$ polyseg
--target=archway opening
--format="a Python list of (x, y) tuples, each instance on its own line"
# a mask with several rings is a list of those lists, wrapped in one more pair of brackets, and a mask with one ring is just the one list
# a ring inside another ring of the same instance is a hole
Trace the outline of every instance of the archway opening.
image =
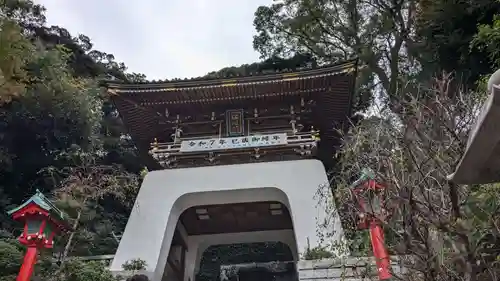
[(257, 280), (264, 281), (289, 280), (295, 280), (297, 275), (292, 251), (288, 245), (282, 242), (276, 241), (269, 241), (267, 242), (241, 243), (217, 245), (213, 245), (207, 248), (202, 254), (200, 264), (200, 269), (195, 279), (197, 281), (213, 281), (217, 280), (226, 281), (244, 281)]
[[(164, 280), (183, 281), (208, 280), (219, 281), (220, 267), (238, 264), (255, 262), (264, 263), (274, 261), (294, 261), (297, 256), (296, 242), (291, 215), (285, 204), (277, 201), (265, 201), (243, 202), (237, 203), (198, 205), (189, 207), (179, 217), (164, 272)], [(205, 254), (214, 253), (211, 249), (216, 246), (222, 249), (228, 245), (232, 248), (244, 249), (238, 254), (230, 254), (235, 261), (227, 260), (227, 255), (218, 256), (201, 256)], [(208, 265), (201, 269), (202, 263), (210, 264), (209, 260), (214, 260), (217, 269), (209, 274), (206, 269)], [(267, 252), (258, 249), (267, 248)], [(258, 252), (266, 253), (258, 256)]]

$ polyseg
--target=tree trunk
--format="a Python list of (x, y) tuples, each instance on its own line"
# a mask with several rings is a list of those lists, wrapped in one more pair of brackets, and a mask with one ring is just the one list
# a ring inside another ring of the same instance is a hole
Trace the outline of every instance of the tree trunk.
[(60, 260), (61, 264), (62, 265), (65, 261), (69, 253), (70, 248), (72, 243), (72, 241), (76, 232), (77, 227), (78, 227), (81, 216), (82, 210), (79, 210), (76, 218), (73, 225), (71, 234), (70, 235), (64, 249), (63, 254)]

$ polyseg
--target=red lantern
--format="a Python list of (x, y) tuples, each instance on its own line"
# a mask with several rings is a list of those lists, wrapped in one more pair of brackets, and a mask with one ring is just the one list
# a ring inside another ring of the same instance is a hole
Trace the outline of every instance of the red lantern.
[(385, 246), (383, 230), (379, 223), (389, 215), (383, 206), (383, 201), (382, 192), (385, 188), (385, 186), (377, 182), (375, 175), (371, 170), (364, 169), (360, 178), (350, 186), (356, 200), (359, 206), (359, 213), (358, 228), (363, 229), (369, 229), (370, 233), (370, 238), (374, 255), (376, 260), (379, 278), (381, 280), (389, 280), (392, 276), (390, 272), (390, 260)]
[(38, 189), (35, 195), (34, 195), (24, 203), (18, 207), (7, 212), (12, 216), (14, 220), (20, 221), (24, 223), (24, 227), (23, 232), (18, 239), (20, 243), (27, 246), (27, 250), (17, 281), (29, 281), (31, 277), (38, 252), (38, 249), (48, 248), (52, 248), (54, 243), (53, 240), (56, 233), (68, 231), (70, 228), (67, 222), (65, 213), (56, 208), (54, 204), (49, 201)]

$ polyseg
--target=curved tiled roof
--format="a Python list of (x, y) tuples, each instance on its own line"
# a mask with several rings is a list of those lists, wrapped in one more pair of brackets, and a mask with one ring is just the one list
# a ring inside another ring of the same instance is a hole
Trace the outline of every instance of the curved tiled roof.
[(316, 68), (304, 69), (297, 71), (284, 71), (272, 73), (260, 73), (255, 75), (245, 76), (240, 76), (217, 78), (197, 78), (159, 81), (134, 83), (110, 81), (105, 81), (104, 84), (108, 89), (118, 92), (153, 92), (170, 91), (175, 89), (206, 88), (225, 86), (251, 84), (276, 83), (288, 78), (301, 79), (308, 79), (338, 74), (350, 71), (354, 71), (357, 66), (357, 59)]
[(317, 102), (316, 113), (318, 126), (323, 127), (322, 134), (322, 140), (335, 139), (338, 128), (333, 128), (350, 117), (357, 66), (357, 59), (345, 62), (327, 66), (293, 72), (285, 72), (228, 78), (174, 81), (150, 83), (127, 83), (107, 82), (106, 86), (113, 101), (139, 150), (146, 151), (154, 138), (159, 140), (171, 134), (172, 126), (166, 119), (165, 113), (167, 108), (171, 116), (186, 114), (193, 114), (192, 109), (212, 111), (211, 107), (224, 108), (240, 107), (247, 103), (263, 107), (267, 106), (269, 101), (286, 103), (301, 96), (305, 96)]

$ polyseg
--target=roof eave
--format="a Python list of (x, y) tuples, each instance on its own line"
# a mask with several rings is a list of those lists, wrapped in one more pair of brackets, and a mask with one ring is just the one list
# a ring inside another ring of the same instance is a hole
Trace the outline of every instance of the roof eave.
[(222, 77), (220, 78), (205, 78), (183, 79), (152, 83), (151, 82), (139, 83), (131, 83), (115, 81), (101, 81), (101, 85), (110, 89), (151, 89), (175, 87), (178, 88), (190, 87), (204, 85), (202, 86), (221, 85), (231, 82), (240, 83), (262, 81), (278, 79), (285, 77), (304, 77), (317, 75), (325, 73), (342, 73), (347, 71), (356, 70), (358, 66), (358, 58), (349, 60), (326, 66), (290, 72), (279, 72), (267, 74), (260, 74), (249, 76)]
[(59, 209), (38, 190), (37, 190), (35, 195), (31, 196), (29, 199), (19, 206), (6, 212), (9, 216), (15, 213), (20, 211), (31, 204), (34, 204), (46, 211), (56, 220), (61, 222), (61, 223), (65, 224), (67, 219), (67, 215)]

